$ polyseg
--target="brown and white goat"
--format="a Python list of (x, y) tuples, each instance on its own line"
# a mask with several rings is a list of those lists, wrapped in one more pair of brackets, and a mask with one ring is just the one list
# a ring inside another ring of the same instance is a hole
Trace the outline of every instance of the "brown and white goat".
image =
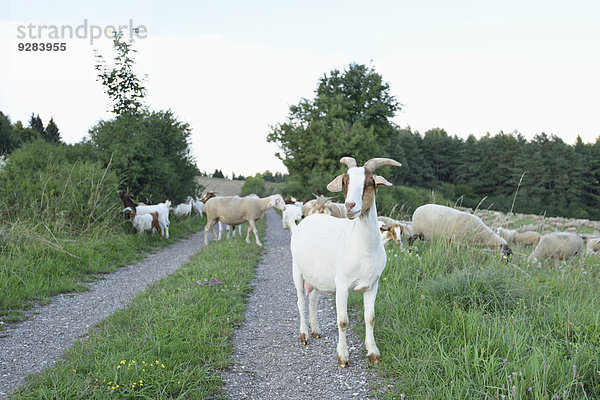
[(349, 366), (349, 353), (346, 341), (346, 330), (348, 326), (347, 301), (349, 290), (363, 292), (365, 324), (366, 328), (365, 343), (369, 359), (376, 363), (380, 356), (373, 334), (374, 320), (374, 305), (378, 287), (378, 281), (386, 263), (386, 255), (382, 242), (378, 224), (375, 197), (376, 188), (383, 186), (392, 186), (384, 178), (373, 174), (374, 170), (384, 165), (401, 166), (397, 161), (385, 158), (375, 158), (366, 162), (363, 167), (357, 167), (354, 158), (344, 157), (340, 161), (348, 166), (348, 172), (338, 176), (326, 187), (332, 192), (344, 192), (345, 200), (346, 218), (336, 218), (330, 215), (318, 214), (309, 215), (300, 222), (292, 236), (290, 244), (293, 262), (293, 279), (297, 294), (297, 303), (300, 316), (300, 340), (303, 345), (308, 344), (308, 330), (304, 314), (304, 291), (309, 298), (309, 322), (312, 338), (320, 338), (321, 332), (317, 319), (316, 309), (318, 293), (322, 291), (334, 291), (336, 298), (337, 321), (339, 337), (337, 348), (337, 359), (341, 367)]
[(126, 207), (123, 211), (129, 214), (128, 217), (132, 224), (134, 228), (138, 231), (138, 235), (142, 235), (143, 231), (151, 231), (153, 236), (155, 231), (158, 231), (159, 237), (162, 231), (161, 226), (159, 222), (159, 216), (157, 212), (152, 212), (148, 214), (137, 214), (135, 208)]

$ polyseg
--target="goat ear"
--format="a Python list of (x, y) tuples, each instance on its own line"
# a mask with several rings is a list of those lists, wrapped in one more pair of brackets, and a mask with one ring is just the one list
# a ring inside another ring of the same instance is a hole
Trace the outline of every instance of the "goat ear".
[(384, 177), (376, 175), (374, 175), (375, 183), (376, 187), (378, 188), (382, 186), (392, 186), (392, 184), (387, 181)]
[(341, 192), (343, 188), (342, 185), (343, 174), (342, 174), (340, 175), (339, 175), (327, 185), (327, 189), (331, 192)]

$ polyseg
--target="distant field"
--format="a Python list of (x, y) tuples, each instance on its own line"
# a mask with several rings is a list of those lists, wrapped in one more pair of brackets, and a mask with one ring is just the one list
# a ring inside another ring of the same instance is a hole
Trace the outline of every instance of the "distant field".
[(219, 196), (228, 196), (239, 195), (241, 192), (241, 188), (244, 182), (240, 180), (231, 180), (220, 178), (215, 178), (202, 176), (197, 178), (198, 183), (204, 186), (204, 193), (208, 190), (216, 192)]

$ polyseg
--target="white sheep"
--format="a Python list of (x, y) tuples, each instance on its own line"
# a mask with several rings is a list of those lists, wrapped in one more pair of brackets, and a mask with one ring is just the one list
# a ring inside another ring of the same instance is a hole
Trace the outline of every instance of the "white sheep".
[(516, 230), (506, 229), (501, 227), (497, 227), (496, 233), (503, 238), (509, 243), (512, 243), (524, 245), (530, 245), (534, 246), (537, 245), (541, 237), (541, 235), (537, 232), (531, 231), (527, 231), (521, 232)]
[(599, 236), (594, 238), (590, 238), (587, 240), (586, 255), (590, 256), (591, 255), (595, 255), (600, 254), (600, 240)]
[(541, 258), (549, 258), (562, 259), (572, 257), (582, 253), (584, 245), (583, 239), (574, 233), (566, 232), (552, 232), (543, 235), (538, 244), (532, 253), (528, 258), (528, 261), (535, 261)]
[(138, 231), (138, 235), (142, 235), (143, 231), (151, 231), (153, 236), (156, 230), (161, 235), (162, 228), (159, 222), (159, 217), (157, 212), (153, 212), (148, 214), (142, 214), (140, 215), (136, 213), (136, 208), (127, 207), (122, 211), (126, 213), (134, 228)]
[(501, 250), (504, 258), (510, 257), (512, 252), (506, 240), (495, 233), (477, 216), (448, 207), (435, 204), (429, 204), (418, 207), (414, 212), (412, 221), (413, 227), (413, 235), (411, 239), (411, 243), (417, 237), (423, 237), (429, 241), (440, 238), (456, 242), (466, 242)]
[(207, 222), (205, 228), (205, 244), (208, 244), (208, 235), (209, 229), (213, 234), (214, 239), (213, 226), (218, 222), (222, 222), (228, 225), (236, 226), (248, 221), (249, 225), (245, 242), (250, 243), (250, 229), (254, 232), (256, 244), (262, 247), (256, 231), (255, 222), (262, 217), (265, 211), (269, 208), (275, 207), (283, 211), (286, 208), (285, 203), (281, 195), (277, 194), (264, 198), (257, 199), (253, 198), (221, 197), (214, 197), (206, 202), (205, 207), (207, 218)]
[(338, 332), (337, 359), (341, 367), (349, 366), (349, 355), (346, 339), (346, 330), (348, 326), (347, 299), (349, 290), (363, 292), (364, 308), (364, 317), (366, 328), (365, 343), (369, 359), (376, 363), (380, 356), (373, 334), (374, 318), (374, 304), (378, 286), (378, 281), (386, 263), (386, 255), (382, 242), (377, 220), (377, 212), (375, 202), (375, 188), (382, 186), (392, 186), (384, 178), (373, 174), (374, 170), (383, 165), (401, 166), (398, 162), (391, 159), (375, 158), (367, 161), (363, 167), (357, 167), (354, 158), (345, 157), (340, 160), (348, 166), (348, 172), (338, 176), (326, 187), (332, 192), (345, 192), (345, 205), (347, 217), (342, 219), (322, 214), (314, 214), (302, 219), (292, 236), (290, 245), (293, 259), (293, 279), (297, 294), (297, 303), (300, 316), (300, 340), (303, 345), (308, 344), (308, 328), (306, 324), (304, 312), (304, 290), (309, 298), (309, 323), (312, 337), (317, 338), (321, 336), (316, 310), (319, 291), (335, 291)]

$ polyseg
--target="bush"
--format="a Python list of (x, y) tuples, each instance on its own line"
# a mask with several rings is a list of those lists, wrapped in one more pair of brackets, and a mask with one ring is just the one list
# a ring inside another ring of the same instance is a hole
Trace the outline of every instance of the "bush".
[(241, 195), (244, 196), (253, 193), (261, 197), (266, 197), (268, 193), (267, 187), (266, 187), (264, 179), (258, 174), (254, 177), (248, 177), (245, 181), (241, 188)]
[(51, 144), (41, 140), (25, 144), (13, 152), (5, 167), (0, 173), (0, 218), (4, 223), (26, 222), (45, 231), (44, 225), (55, 234), (79, 235), (100, 228), (111, 228), (115, 225), (120, 206), (115, 195), (118, 185), (118, 178), (110, 168), (105, 168), (98, 163), (87, 160), (73, 160), (73, 148), (63, 145)]
[(196, 178), (199, 174), (189, 150), (189, 139), (191, 132), (188, 124), (178, 121), (169, 110), (156, 112), (145, 111), (137, 114), (126, 113), (108, 121), (102, 121), (90, 130), (90, 142), (97, 152), (100, 160), (106, 165), (110, 163), (123, 182), (123, 187), (128, 189), (134, 198), (150, 198), (156, 203), (169, 199), (175, 204), (184, 201), (187, 196), (196, 194), (198, 189)]

